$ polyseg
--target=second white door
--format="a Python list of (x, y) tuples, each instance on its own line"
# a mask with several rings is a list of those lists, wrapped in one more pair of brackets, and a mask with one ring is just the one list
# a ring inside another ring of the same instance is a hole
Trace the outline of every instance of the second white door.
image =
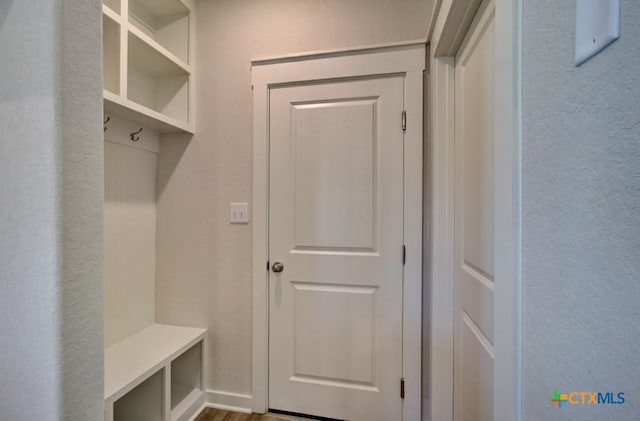
[(454, 323), (454, 421), (493, 421), (494, 323), (494, 223), (495, 218), (494, 177), (494, 59), (494, 1), (488, 0), (482, 3), (458, 52), (455, 65), (455, 251), (454, 280), (455, 284)]
[(350, 81), (331, 82), (271, 88), (269, 103), (270, 178), (269, 183), (269, 408), (291, 412), (354, 421), (401, 420), (400, 382), (402, 374), (403, 208), (403, 135), (401, 120), (404, 98), (404, 76), (392, 76)]

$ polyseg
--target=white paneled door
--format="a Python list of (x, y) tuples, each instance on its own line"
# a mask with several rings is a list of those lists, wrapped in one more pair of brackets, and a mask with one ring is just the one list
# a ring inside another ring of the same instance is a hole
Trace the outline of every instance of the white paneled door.
[(456, 57), (455, 70), (455, 235), (454, 274), (455, 279), (454, 320), (454, 421), (493, 421), (494, 332), (493, 328), (494, 306), (494, 145), (494, 9), (492, 1), (485, 1), (480, 7)]
[(391, 76), (270, 88), (269, 149), (269, 389), (268, 402), (271, 409), (352, 421), (401, 420), (400, 380), (402, 375), (403, 237), (403, 138), (402, 121), (404, 76)]

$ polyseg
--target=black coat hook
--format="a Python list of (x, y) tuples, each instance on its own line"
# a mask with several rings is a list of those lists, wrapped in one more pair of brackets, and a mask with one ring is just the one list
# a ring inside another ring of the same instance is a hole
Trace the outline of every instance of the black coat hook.
[(130, 136), (131, 140), (134, 141), (134, 142), (139, 140), (141, 138), (138, 136), (143, 130), (143, 128), (140, 128), (139, 131), (131, 133)]
[(110, 116), (107, 116), (106, 120), (104, 120), (103, 124), (105, 125), (104, 130), (105, 133), (107, 130), (106, 124), (110, 121)]

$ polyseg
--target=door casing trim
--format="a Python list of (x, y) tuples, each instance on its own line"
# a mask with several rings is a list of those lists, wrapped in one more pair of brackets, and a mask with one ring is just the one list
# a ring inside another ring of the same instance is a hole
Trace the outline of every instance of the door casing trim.
[[(268, 105), (269, 91), (272, 86), (319, 81), (399, 74), (405, 77), (404, 92), (407, 126), (404, 136), (404, 241), (407, 248), (404, 270), (403, 307), (403, 375), (405, 382), (405, 397), (402, 404), (402, 419), (407, 420), (421, 419), (422, 262), (422, 226), (423, 110), (423, 71), (425, 67), (425, 40), (372, 46), (363, 48), (318, 52), (275, 58), (252, 60), (253, 109), (254, 113), (253, 168), (253, 327), (252, 411), (263, 414), (268, 408), (268, 274), (266, 267), (268, 256), (268, 227), (269, 143), (268, 134), (269, 110)], [(400, 114), (397, 120), (400, 128), (401, 118)]]
[[(495, 356), (494, 375), (494, 420), (517, 421), (522, 420), (522, 352), (521, 339), (522, 277), (521, 272), (522, 250), (522, 187), (521, 164), (522, 142), (521, 63), (522, 41), (522, 0), (495, 0), (496, 82), (496, 115), (494, 156), (495, 168), (495, 198), (498, 223), (494, 227), (495, 248), (494, 347)], [(454, 145), (455, 55), (482, 0), (439, 0), (431, 42), (432, 55), (430, 59), (432, 100), (431, 105), (432, 126), (430, 152), (432, 205), (431, 282), (430, 420), (453, 420), (453, 379), (454, 285), (453, 281), (454, 253)]]

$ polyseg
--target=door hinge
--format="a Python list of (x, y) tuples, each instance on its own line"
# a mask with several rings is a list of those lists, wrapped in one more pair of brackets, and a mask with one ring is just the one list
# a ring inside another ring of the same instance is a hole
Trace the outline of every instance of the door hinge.
[(406, 110), (403, 110), (402, 113), (402, 130), (405, 131), (406, 131)]
[(400, 395), (401, 399), (404, 399), (405, 397), (405, 382), (404, 378), (401, 378), (400, 385)]
[(406, 263), (406, 247), (404, 244), (402, 247), (402, 264), (405, 265)]

